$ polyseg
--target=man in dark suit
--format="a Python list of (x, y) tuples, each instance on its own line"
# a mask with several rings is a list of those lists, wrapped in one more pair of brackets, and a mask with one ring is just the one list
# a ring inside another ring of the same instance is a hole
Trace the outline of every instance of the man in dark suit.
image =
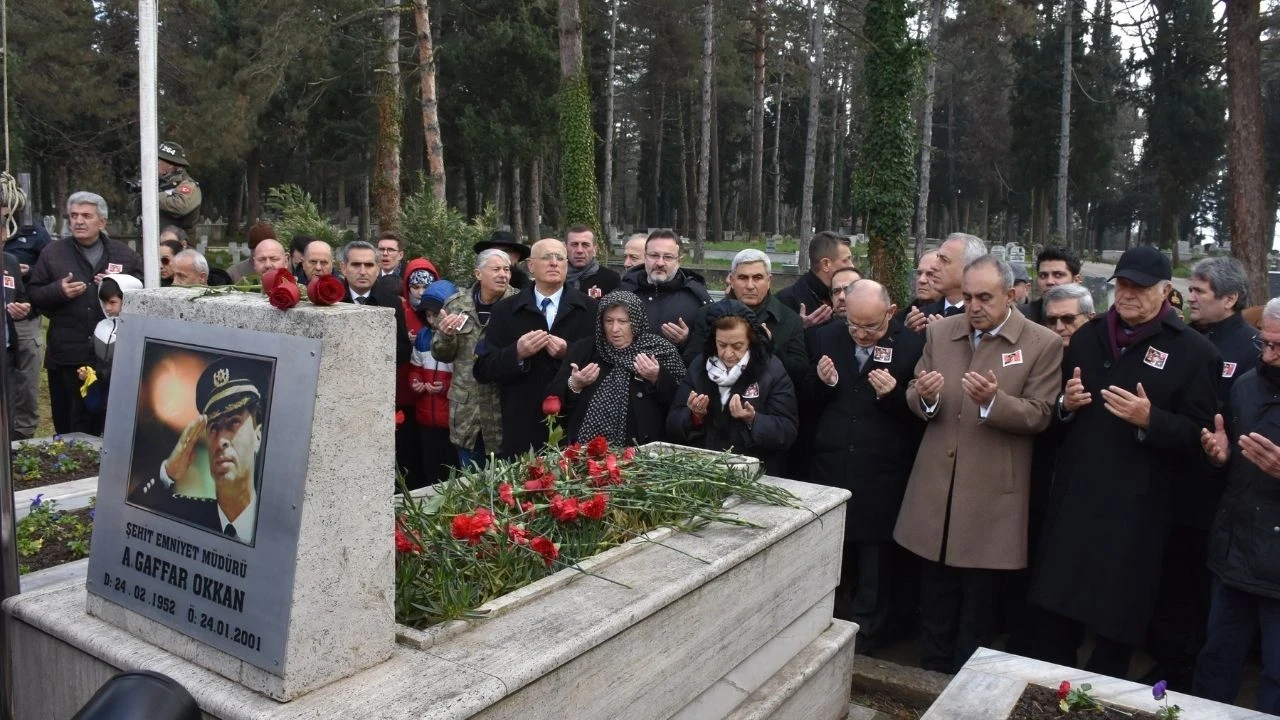
[(909, 312), (905, 319), (907, 325), (919, 332), (923, 332), (927, 324), (946, 317), (963, 314), (965, 303), (962, 287), (964, 270), (970, 263), (986, 254), (986, 247), (982, 240), (974, 235), (962, 233), (951, 233), (936, 251), (934, 266), (937, 270), (932, 277), (932, 285), (940, 296), (936, 301)]
[[(260, 390), (269, 382), (262, 374), (263, 363), (234, 357), (216, 359), (205, 368), (196, 384), (196, 406), (201, 413), (185, 427), (167, 459), (161, 463), (159, 479), (147, 482), (130, 493), (129, 501), (250, 545), (254, 543), (260, 488), (258, 480), (265, 403)], [(201, 440), (205, 444), (208, 454), (208, 473), (214, 484), (215, 498), (188, 496), (177, 491), (177, 485), (191, 475)]]
[(812, 332), (811, 356), (819, 359), (803, 385), (818, 419), (810, 447), (811, 477), (823, 483), (850, 490), (858, 500), (847, 505), (841, 579), (836, 591), (835, 616), (859, 624), (858, 652), (870, 652), (883, 641), (891, 609), (905, 599), (893, 597), (894, 582), (901, 574), (903, 555), (893, 542), (892, 532), (924, 425), (906, 406), (905, 393), (924, 348), (924, 338), (893, 317), (896, 310), (883, 286), (872, 280), (858, 280), (845, 291), (843, 317)]
[(812, 238), (808, 250), (810, 269), (789, 286), (776, 293), (778, 300), (799, 315), (806, 330), (822, 326), (833, 320), (838, 321), (844, 319), (835, 310), (832, 299), (832, 281), (835, 271), (854, 268), (849, 239), (832, 231), (821, 231)]
[(528, 264), (534, 281), (517, 294), (500, 301), (494, 306), (484, 339), (477, 348), (473, 374), (478, 382), (498, 384), (501, 399), (503, 439), (500, 456), (511, 457), (546, 444), (547, 431), (542, 419), (541, 407), (549, 383), (555, 378), (570, 343), (595, 334), (596, 302), (583, 293), (565, 284), (568, 262), (566, 247), (559, 239), (547, 238), (534, 243)]
[(579, 290), (595, 300), (617, 288), (621, 279), (619, 273), (600, 265), (596, 258), (597, 250), (594, 232), (589, 226), (579, 224), (570, 228), (566, 234), (565, 242), (567, 247), (569, 262), (569, 268), (566, 284)]

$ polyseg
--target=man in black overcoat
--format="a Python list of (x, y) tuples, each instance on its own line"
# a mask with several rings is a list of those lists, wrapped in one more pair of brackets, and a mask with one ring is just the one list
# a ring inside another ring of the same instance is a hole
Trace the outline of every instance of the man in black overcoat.
[(1203, 336), (1186, 326), (1163, 298), (1171, 277), (1170, 261), (1157, 249), (1143, 245), (1126, 251), (1116, 266), (1116, 301), (1108, 312), (1090, 321), (1073, 335), (1062, 366), (1066, 386), (1055, 411), (1063, 427), (1043, 536), (1030, 592), (1030, 601), (1049, 612), (1037, 640), (1042, 658), (1072, 667), (1084, 629), (1094, 630), (1097, 642), (1086, 668), (1091, 671), (1119, 677), (1126, 675), (1132, 648), (1144, 641), (1159, 585), (1163, 555), (1173, 515), (1173, 498), (1180, 488), (1201, 479), (1200, 430), (1211, 425), (1216, 408), (1221, 356)]
[(925, 424), (906, 407), (905, 393), (924, 348), (924, 336), (911, 331), (893, 316), (896, 310), (882, 284), (868, 279), (855, 281), (845, 292), (844, 317), (814, 331), (810, 346), (817, 363), (803, 384), (818, 419), (810, 446), (811, 478), (821, 483), (850, 490), (856, 498), (847, 505), (842, 573), (835, 600), (835, 616), (859, 623), (858, 652), (871, 652), (883, 640), (891, 608), (907, 598), (895, 598), (893, 591), (904, 556), (892, 540), (893, 529)]
[(549, 238), (534, 243), (528, 263), (534, 281), (518, 293), (499, 302), (494, 306), (485, 337), (477, 348), (473, 374), (480, 383), (498, 383), (501, 399), (503, 440), (499, 457), (512, 457), (531, 449), (540, 449), (548, 437), (540, 406), (570, 344), (579, 339), (594, 336), (596, 317), (596, 302), (565, 283), (568, 268), (566, 245), (557, 239)]

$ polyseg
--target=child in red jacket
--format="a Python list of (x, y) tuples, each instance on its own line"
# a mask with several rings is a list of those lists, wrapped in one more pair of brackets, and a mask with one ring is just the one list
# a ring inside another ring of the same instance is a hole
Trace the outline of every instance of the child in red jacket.
[(417, 332), (411, 358), (410, 381), (412, 389), (417, 395), (415, 406), (415, 418), (420, 428), (421, 447), (425, 480), (428, 485), (447, 479), (449, 465), (456, 456), (449, 438), (449, 390), (452, 378), (452, 364), (438, 361), (431, 354), (430, 348), (435, 322), (445, 301), (457, 291), (453, 283), (446, 280), (435, 280), (423, 292), (419, 307), (425, 317), (425, 325)]

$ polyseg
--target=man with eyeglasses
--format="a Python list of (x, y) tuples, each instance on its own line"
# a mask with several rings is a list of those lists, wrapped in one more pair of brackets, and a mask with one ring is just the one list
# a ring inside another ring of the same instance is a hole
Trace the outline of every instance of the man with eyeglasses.
[(397, 234), (391, 231), (384, 231), (379, 234), (377, 241), (377, 258), (380, 277), (392, 276), (400, 277), (403, 267), (404, 253), (401, 247), (400, 239)]
[(566, 245), (556, 238), (545, 238), (532, 245), (528, 264), (533, 279), (530, 285), (494, 305), (484, 337), (477, 346), (473, 375), (478, 382), (496, 384), (499, 389), (502, 413), (502, 448), (493, 448), (499, 457), (508, 458), (543, 446), (548, 437), (541, 409), (548, 386), (556, 376), (570, 343), (595, 334), (596, 302), (584, 293), (565, 284), (569, 269)]
[(1092, 294), (1085, 286), (1075, 283), (1061, 284), (1049, 288), (1042, 298), (1042, 324), (1059, 335), (1062, 339), (1064, 351), (1068, 347), (1075, 332), (1095, 316)]
[[(817, 419), (809, 446), (810, 477), (821, 483), (850, 490), (858, 500), (847, 505), (842, 570), (835, 600), (835, 617), (859, 623), (857, 652), (870, 653), (884, 641), (891, 609), (905, 599), (894, 596), (894, 579), (899, 576), (903, 558), (893, 542), (892, 531), (924, 425), (906, 406), (905, 392), (924, 347), (924, 339), (894, 317), (896, 309), (884, 287), (871, 279), (855, 280), (842, 293), (842, 311), (837, 321), (812, 331), (811, 355), (819, 359), (801, 386)], [(833, 275), (833, 288), (848, 276), (848, 271)]]
[(1172, 567), (1165, 552), (1178, 507), (1199, 497), (1196, 487), (1207, 482), (1200, 444), (1200, 429), (1211, 425), (1218, 406), (1217, 389), (1223, 361), (1210, 342), (1183, 323), (1164, 297), (1171, 278), (1171, 261), (1154, 246), (1138, 246), (1125, 251), (1114, 270), (1115, 302), (1107, 312), (1087, 322), (1072, 335), (1061, 369), (1066, 390), (1056, 400), (1061, 434), (1042, 539), (1033, 568), (1029, 601), (1047, 612), (1036, 628), (1039, 658), (1073, 667), (1086, 630), (1092, 630), (1096, 643), (1085, 668), (1093, 672), (1120, 677), (1126, 674), (1133, 648), (1147, 640), (1163, 573), (1186, 573), (1195, 560), (1183, 557)]
[(645, 305), (651, 328), (682, 350), (687, 349), (691, 328), (698, 311), (711, 300), (703, 276), (681, 267), (681, 245), (679, 237), (672, 230), (656, 230), (646, 239), (644, 264), (633, 267), (624, 274), (618, 289), (631, 291), (641, 298)]

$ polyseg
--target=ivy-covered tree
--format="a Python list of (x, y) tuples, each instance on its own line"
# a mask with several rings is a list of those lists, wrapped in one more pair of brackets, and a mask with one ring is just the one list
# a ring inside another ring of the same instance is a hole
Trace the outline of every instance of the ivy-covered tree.
[(559, 129), (561, 157), (560, 175), (563, 210), (561, 224), (567, 227), (578, 223), (596, 228), (599, 223), (598, 198), (595, 171), (595, 133), (593, 125), (590, 86), (583, 64), (581, 14), (578, 0), (559, 0), (559, 11), (561, 75)]
[(862, 142), (853, 186), (855, 208), (866, 220), (872, 276), (886, 287), (896, 302), (905, 303), (909, 297), (908, 274), (913, 263), (908, 253), (908, 233), (913, 213), (916, 190), (914, 124), (911, 112), (911, 99), (914, 93), (922, 49), (908, 37), (907, 22), (909, 11), (905, 0), (869, 0), (866, 7), (863, 32), (870, 47), (865, 60), (863, 78), (865, 96)]

